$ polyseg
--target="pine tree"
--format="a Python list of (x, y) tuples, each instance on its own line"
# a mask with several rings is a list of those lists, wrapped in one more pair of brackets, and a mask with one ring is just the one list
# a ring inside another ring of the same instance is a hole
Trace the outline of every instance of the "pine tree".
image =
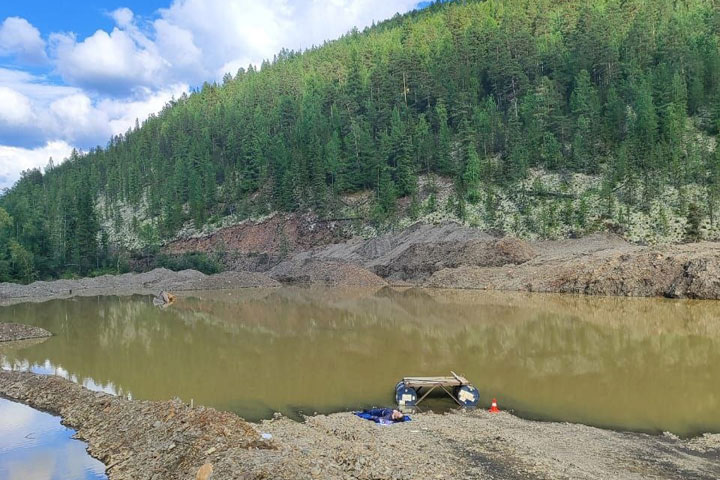
[(88, 180), (84, 179), (81, 183), (78, 193), (77, 204), (77, 216), (74, 234), (76, 246), (74, 258), (75, 263), (79, 266), (82, 273), (87, 273), (89, 270), (97, 267), (98, 257), (98, 233), (100, 229), (95, 210), (94, 201), (94, 195)]
[(474, 145), (468, 147), (467, 159), (463, 176), (464, 185), (467, 193), (467, 198), (470, 203), (474, 204), (478, 202), (480, 198), (478, 187), (481, 181), (481, 166), (480, 159)]
[(448, 116), (446, 108), (443, 102), (438, 102), (435, 110), (437, 121), (437, 141), (435, 170), (439, 173), (445, 175), (452, 175), (454, 172), (451, 147), (450, 130), (448, 123)]

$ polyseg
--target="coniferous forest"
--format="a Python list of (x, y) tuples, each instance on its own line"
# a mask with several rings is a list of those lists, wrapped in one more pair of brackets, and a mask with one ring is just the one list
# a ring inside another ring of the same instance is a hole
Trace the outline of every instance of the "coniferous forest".
[[(485, 224), (502, 230), (509, 222), (496, 218), (505, 198), (514, 198), (516, 230), (539, 236), (550, 235), (552, 224), (564, 224), (580, 235), (626, 221), (633, 212), (651, 212), (654, 201), (670, 190), (681, 193), (669, 208), (682, 219), (686, 239), (700, 239), (700, 225), (715, 225), (720, 194), (720, 150), (714, 147), (720, 124), (720, 6), (716, 0), (466, 0), (434, 4), (304, 52), (280, 51), (273, 60), (226, 75), (221, 84), (206, 84), (190, 95), (172, 101), (163, 110), (107, 144), (44, 168), (25, 172), (16, 185), (0, 197), (0, 280), (28, 281), (67, 273), (84, 274), (114, 265), (123, 246), (115, 243), (110, 227), (121, 228), (123, 208), (141, 212), (143, 220), (127, 226), (149, 245), (170, 239), (188, 222), (199, 228), (230, 215), (239, 220), (274, 212), (315, 212), (322, 218), (342, 214), (344, 196), (357, 192), (372, 192), (365, 220), (376, 227), (391, 225), (401, 216), (416, 216), (437, 208), (463, 220), (482, 210)], [(536, 182), (539, 171), (568, 182), (575, 178), (593, 179), (587, 197)], [(420, 186), (436, 179), (451, 183), (452, 192), (444, 203), (419, 194)], [(663, 209), (651, 228), (673, 228)]]

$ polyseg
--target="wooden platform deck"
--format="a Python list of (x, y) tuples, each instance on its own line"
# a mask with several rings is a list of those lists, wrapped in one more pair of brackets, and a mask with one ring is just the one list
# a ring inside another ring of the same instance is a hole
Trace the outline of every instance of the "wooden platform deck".
[(425, 387), (439, 387), (443, 386), (448, 387), (455, 387), (471, 384), (466, 378), (456, 374), (455, 372), (451, 372), (452, 376), (424, 377), (404, 377), (402, 381), (404, 382), (406, 386), (417, 389)]
[(451, 376), (423, 377), (403, 377), (402, 382), (406, 387), (413, 388), (420, 395), (422, 389), (422, 396), (418, 398), (415, 405), (419, 404), (433, 391), (437, 388), (441, 388), (449, 396), (460, 406), (466, 406), (465, 402), (467, 398), (465, 392), (460, 392), (461, 397), (456, 396), (453, 390), (459, 387), (468, 386), (472, 391), (476, 391), (469, 381), (464, 377), (457, 374), (451, 371)]

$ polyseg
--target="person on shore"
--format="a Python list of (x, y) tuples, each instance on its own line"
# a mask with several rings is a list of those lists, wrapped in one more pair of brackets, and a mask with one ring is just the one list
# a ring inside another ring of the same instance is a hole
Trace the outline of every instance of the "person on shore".
[(354, 413), (358, 416), (365, 419), (374, 421), (376, 423), (387, 425), (402, 422), (409, 421), (410, 417), (405, 415), (400, 411), (396, 409), (384, 408), (375, 408), (373, 409), (368, 409)]

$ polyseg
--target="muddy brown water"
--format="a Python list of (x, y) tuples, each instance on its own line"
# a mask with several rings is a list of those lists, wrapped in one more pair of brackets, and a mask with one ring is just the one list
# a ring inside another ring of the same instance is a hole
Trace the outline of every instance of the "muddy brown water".
[[(290, 416), (392, 405), (394, 384), (403, 376), (445, 375), (451, 370), (466, 375), (479, 389), (485, 406), (496, 396), (501, 407), (528, 418), (574, 422), (615, 429), (651, 432), (669, 431), (683, 436), (720, 431), (720, 302), (588, 297), (437, 290), (360, 290), (287, 288), (186, 294), (167, 310), (154, 307), (150, 297), (96, 297), (23, 304), (0, 308), (0, 321), (33, 324), (56, 334), (43, 343), (0, 351), (2, 366), (63, 375), (92, 388), (140, 399), (165, 400), (173, 397), (235, 412), (251, 421), (269, 417), (276, 411)], [(451, 402), (438, 398), (427, 405), (437, 409), (451, 408)]]

